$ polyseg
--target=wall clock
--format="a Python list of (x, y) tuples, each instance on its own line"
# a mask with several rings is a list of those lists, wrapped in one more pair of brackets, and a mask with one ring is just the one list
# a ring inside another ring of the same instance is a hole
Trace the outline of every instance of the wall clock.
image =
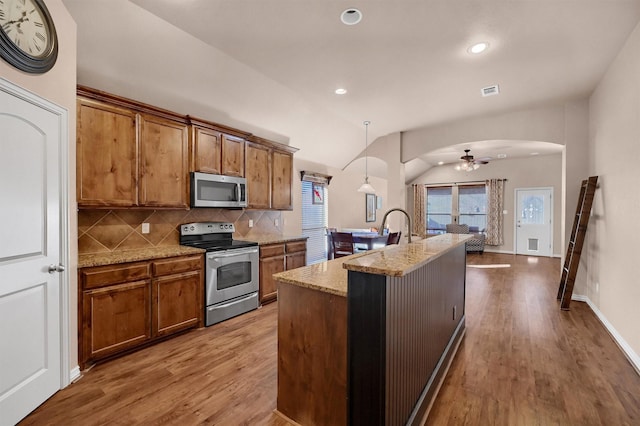
[(57, 60), (58, 50), (58, 43), (56, 31), (53, 21), (43, 0), (0, 0), (0, 57), (15, 67), (25, 72), (38, 74), (46, 72), (52, 68)]

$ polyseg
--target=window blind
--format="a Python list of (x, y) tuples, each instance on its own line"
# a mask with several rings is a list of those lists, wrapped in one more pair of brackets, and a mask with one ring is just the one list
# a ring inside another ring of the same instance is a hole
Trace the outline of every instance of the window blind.
[(312, 189), (315, 183), (308, 181), (302, 181), (302, 235), (308, 237), (307, 244), (307, 265), (320, 262), (327, 260), (327, 242), (325, 232), (326, 232), (328, 212), (328, 192), (326, 186), (315, 184), (316, 190), (321, 189), (323, 194), (323, 204), (313, 204), (313, 198)]

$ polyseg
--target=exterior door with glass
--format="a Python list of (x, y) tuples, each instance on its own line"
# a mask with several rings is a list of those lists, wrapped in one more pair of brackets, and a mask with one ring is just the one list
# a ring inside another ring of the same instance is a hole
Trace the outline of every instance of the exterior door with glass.
[(553, 223), (552, 210), (552, 188), (529, 188), (527, 189), (516, 189), (516, 201), (515, 240), (516, 254), (539, 256), (552, 256), (552, 227)]

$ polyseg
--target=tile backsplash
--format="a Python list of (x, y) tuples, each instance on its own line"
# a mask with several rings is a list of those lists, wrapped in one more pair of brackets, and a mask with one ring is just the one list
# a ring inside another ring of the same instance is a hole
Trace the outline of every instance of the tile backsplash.
[[(242, 210), (216, 209), (210, 209), (174, 210), (144, 210), (122, 209), (107, 210), (91, 209), (81, 209), (78, 213), (78, 250), (79, 254), (99, 253), (179, 244), (179, 225), (185, 223), (215, 221), (233, 222), (236, 230), (234, 238), (240, 239), (250, 239), (252, 234), (282, 234), (282, 219), (280, 211)], [(149, 223), (149, 233), (142, 234), (142, 223)], [(249, 228), (249, 220), (253, 220), (253, 227)]]

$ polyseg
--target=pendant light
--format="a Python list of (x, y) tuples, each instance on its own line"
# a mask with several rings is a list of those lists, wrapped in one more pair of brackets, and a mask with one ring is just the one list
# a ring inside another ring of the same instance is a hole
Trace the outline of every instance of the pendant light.
[(370, 123), (370, 121), (364, 121), (365, 129), (365, 178), (364, 182), (357, 191), (367, 193), (375, 193), (375, 189), (369, 184), (368, 179), (368, 159), (367, 155), (368, 135), (368, 126)]

